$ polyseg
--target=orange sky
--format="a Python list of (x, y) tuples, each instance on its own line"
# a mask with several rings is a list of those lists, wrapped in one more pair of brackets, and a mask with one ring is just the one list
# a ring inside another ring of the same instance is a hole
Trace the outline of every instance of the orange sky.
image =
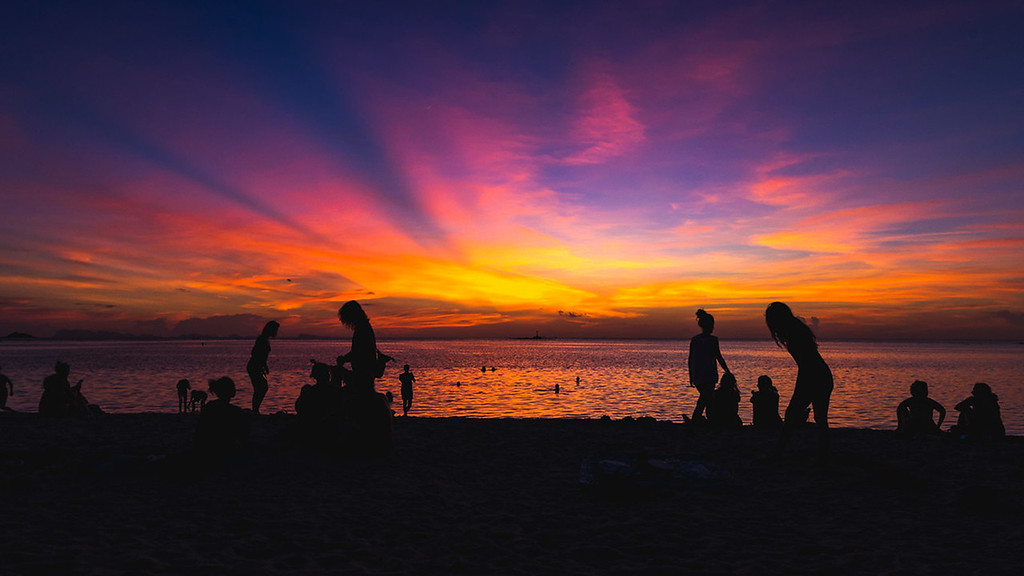
[(0, 183), (5, 205), (1, 218), (0, 331), (48, 336), (62, 329), (105, 330), (136, 334), (254, 335), (268, 318), (282, 321), (282, 335), (345, 335), (334, 314), (348, 298), (363, 301), (380, 336), (688, 337), (697, 331), (693, 312), (700, 306), (716, 314), (721, 337), (767, 337), (761, 314), (771, 300), (787, 301), (826, 338), (1024, 338), (1024, 114), (1024, 73), (1019, 65), (1019, 36), (1006, 21), (1021, 11), (998, 4), (819, 9), (770, 12), (757, 3), (703, 11), (641, 2), (624, 14), (619, 3), (589, 4), (587, 13), (537, 3), (451, 6), (445, 15), (328, 4), (276, 14), (220, 12), (181, 4), (156, 17), (129, 9), (110, 18), (76, 5), (23, 15), (24, 27), (5, 39), (0, 98)]

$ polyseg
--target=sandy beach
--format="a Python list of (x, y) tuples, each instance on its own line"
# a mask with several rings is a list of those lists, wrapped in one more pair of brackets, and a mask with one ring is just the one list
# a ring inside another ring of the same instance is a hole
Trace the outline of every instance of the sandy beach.
[[(322, 574), (618, 574), (683, 573), (706, 574), (1017, 574), (1024, 508), (1024, 440), (1013, 436), (997, 445), (971, 445), (949, 439), (903, 440), (890, 431), (834, 429), (832, 464), (826, 471), (814, 464), (814, 432), (799, 433), (782, 463), (763, 460), (776, 434), (752, 429), (692, 432), (683, 425), (651, 421), (396, 418), (394, 454), (384, 459), (362, 460), (284, 450), (274, 441), (291, 416), (264, 416), (253, 422), (251, 454), (219, 469), (187, 472), (183, 466), (196, 422), (195, 415), (127, 414), (65, 420), (44, 420), (30, 414), (0, 414), (0, 497), (3, 501), (2, 567), (8, 574)], [(708, 474), (643, 484), (626, 481), (599, 490), (580, 483), (582, 463), (635, 460), (640, 454), (695, 463)]]

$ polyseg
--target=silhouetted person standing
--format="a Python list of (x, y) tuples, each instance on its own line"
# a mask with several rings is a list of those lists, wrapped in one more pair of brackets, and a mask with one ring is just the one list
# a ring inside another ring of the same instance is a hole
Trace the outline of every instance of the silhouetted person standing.
[(798, 371), (793, 394), (786, 410), (784, 422), (775, 451), (775, 456), (780, 456), (793, 433), (795, 426), (803, 422), (808, 406), (813, 407), (814, 419), (818, 429), (819, 457), (824, 464), (828, 452), (829, 442), (828, 409), (834, 384), (832, 372), (819, 353), (815, 336), (809, 327), (792, 313), (791, 309), (784, 303), (774, 302), (767, 307), (765, 314), (766, 323), (775, 342), (790, 353), (797, 365)]
[(702, 329), (701, 333), (690, 339), (688, 361), (688, 367), (690, 386), (698, 388), (699, 396), (692, 417), (695, 421), (704, 413), (706, 418), (711, 419), (712, 408), (715, 386), (718, 381), (718, 363), (722, 366), (723, 371), (728, 374), (729, 370), (721, 353), (718, 338), (712, 334), (715, 324), (714, 317), (702, 309), (698, 309), (696, 313), (698, 326)]
[(351, 372), (348, 377), (347, 386), (373, 391), (377, 368), (377, 349), (375, 335), (369, 319), (359, 303), (355, 301), (348, 301), (339, 309), (338, 316), (341, 323), (353, 331), (350, 351), (338, 358), (339, 365), (343, 363), (349, 363), (351, 367)]
[(410, 371), (410, 365), (406, 364), (404, 367), (404, 372), (398, 376), (399, 378), (401, 386), (401, 395), (403, 403), (403, 416), (407, 416), (408, 413), (412, 406), (413, 396), (413, 384), (415, 381), (415, 376)]
[[(940, 428), (946, 416), (946, 410), (942, 405), (928, 396), (928, 386), (926, 382), (917, 379), (910, 386), (911, 397), (906, 399), (899, 404), (896, 411), (897, 415), (897, 431), (912, 436), (916, 436), (920, 434), (933, 435), (940, 433)], [(938, 421), (933, 420), (933, 412), (938, 412)]]
[(7, 410), (11, 410), (7, 406), (8, 394), (13, 395), (14, 393), (12, 381), (4, 374), (0, 373), (0, 409)]
[(178, 409), (179, 413), (185, 413), (190, 407), (190, 403), (189, 394), (191, 387), (189, 380), (185, 379), (180, 379), (176, 385), (176, 389), (178, 398)]
[(348, 301), (339, 309), (338, 316), (342, 324), (353, 330), (351, 350), (339, 358), (339, 366), (347, 362), (352, 366), (346, 380), (345, 417), (352, 426), (352, 450), (364, 455), (380, 455), (390, 452), (392, 445), (392, 412), (383, 394), (375, 393), (374, 380), (382, 374), (382, 362), (391, 358), (378, 353), (375, 335), (369, 319), (359, 303), (355, 301)]
[(265, 325), (261, 333), (257, 338), (252, 350), (250, 359), (247, 365), (247, 370), (253, 388), (252, 399), (252, 410), (254, 414), (259, 414), (261, 404), (269, 389), (268, 378), (269, 371), (268, 360), (271, 349), (269, 339), (277, 336), (280, 324), (275, 321), (269, 321)]

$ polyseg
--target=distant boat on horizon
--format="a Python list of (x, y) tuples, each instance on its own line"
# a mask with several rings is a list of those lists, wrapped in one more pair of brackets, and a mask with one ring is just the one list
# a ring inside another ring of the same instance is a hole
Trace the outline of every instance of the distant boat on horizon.
[(540, 335), (538, 330), (535, 334), (535, 335), (531, 337), (517, 337), (514, 339), (521, 340), (539, 340), (546, 339)]

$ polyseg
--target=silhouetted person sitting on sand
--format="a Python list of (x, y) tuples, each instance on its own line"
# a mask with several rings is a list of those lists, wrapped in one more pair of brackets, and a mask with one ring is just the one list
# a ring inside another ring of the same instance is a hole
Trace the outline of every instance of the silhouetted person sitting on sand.
[[(928, 396), (928, 386), (926, 382), (917, 379), (911, 384), (910, 389), (911, 396), (900, 403), (897, 408), (897, 431), (910, 436), (927, 435), (935, 435), (940, 433), (940, 428), (946, 416), (946, 410), (941, 404)], [(938, 412), (938, 421), (933, 420), (933, 412)]]
[(343, 442), (344, 390), (331, 381), (331, 366), (318, 362), (314, 362), (309, 376), (314, 379), (314, 384), (303, 386), (295, 403), (299, 436), (299, 441), (305, 446), (318, 448), (336, 446)]
[(819, 459), (824, 462), (828, 454), (829, 440), (828, 409), (834, 384), (832, 372), (819, 353), (816, 339), (810, 328), (800, 319), (795, 316), (785, 303), (775, 302), (767, 307), (765, 314), (766, 323), (775, 342), (788, 351), (797, 364), (798, 372), (792, 397), (786, 410), (784, 422), (774, 454), (775, 458), (780, 457), (796, 426), (806, 420), (806, 410), (809, 405), (813, 407), (814, 419), (818, 429)]
[(976, 383), (972, 390), (972, 395), (959, 403), (954, 408), (959, 411), (957, 423), (950, 431), (962, 438), (970, 440), (989, 440), (1000, 439), (1005, 436), (1005, 429), (1001, 419), (1000, 409), (997, 396), (986, 383)]
[(781, 426), (782, 422), (778, 412), (780, 396), (770, 377), (766, 375), (758, 377), (757, 386), (750, 399), (753, 411), (753, 426), (757, 428), (770, 429), (776, 429)]
[(699, 395), (696, 405), (692, 414), (692, 419), (697, 421), (704, 413), (709, 420), (712, 414), (715, 386), (718, 381), (718, 363), (727, 375), (729, 370), (721, 353), (718, 338), (712, 334), (715, 324), (714, 317), (702, 309), (698, 309), (696, 313), (698, 326), (702, 329), (701, 333), (691, 338), (688, 357), (688, 369), (690, 386), (698, 389)]
[(4, 374), (0, 373), (0, 409), (11, 411), (11, 409), (7, 406), (8, 394), (13, 395), (14, 393), (12, 381)]
[(257, 338), (251, 352), (251, 357), (247, 365), (247, 370), (253, 388), (252, 401), (252, 410), (254, 414), (259, 414), (261, 404), (269, 389), (268, 377), (269, 371), (268, 363), (270, 351), (270, 339), (277, 336), (280, 325), (277, 321), (269, 321), (265, 325), (261, 333)]
[(712, 416), (710, 422), (715, 428), (737, 428), (742, 427), (742, 421), (738, 413), (738, 408), (740, 400), (740, 395), (736, 380), (732, 373), (727, 372), (722, 375), (719, 387), (715, 390), (711, 410)]
[(399, 378), (401, 386), (401, 395), (403, 403), (403, 416), (407, 416), (408, 413), (412, 406), (413, 396), (413, 384), (415, 381), (415, 377), (410, 370), (410, 365), (405, 364), (403, 373), (399, 375)]
[(250, 425), (250, 416), (239, 407), (230, 403), (236, 392), (236, 386), (233, 380), (227, 376), (214, 380), (209, 380), (209, 390), (216, 398), (205, 405), (200, 413), (195, 434), (195, 448), (200, 457), (211, 461), (232, 455), (247, 445)]
[(55, 373), (45, 378), (43, 384), (43, 391), (39, 404), (39, 415), (49, 417), (63, 417), (81, 414), (87, 412), (89, 406), (81, 392), (82, 379), (74, 387), (70, 386), (68, 378), (70, 371), (69, 365), (61, 361), (57, 361), (54, 368)]
[(181, 413), (188, 411), (189, 407), (189, 394), (191, 387), (189, 380), (185, 379), (180, 379), (176, 385), (176, 389), (178, 398), (178, 412)]

